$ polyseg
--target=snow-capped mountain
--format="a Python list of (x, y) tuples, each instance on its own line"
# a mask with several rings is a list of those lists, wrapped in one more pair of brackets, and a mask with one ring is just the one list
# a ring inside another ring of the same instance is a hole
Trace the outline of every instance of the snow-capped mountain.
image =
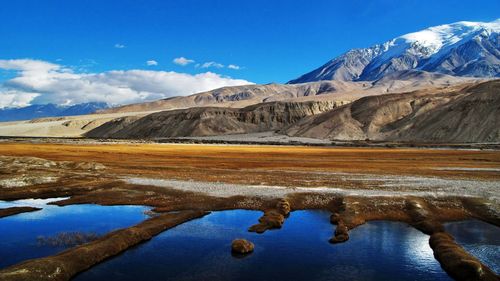
[(108, 108), (108, 104), (101, 102), (90, 102), (88, 103), (83, 103), (70, 106), (60, 106), (53, 104), (34, 105), (18, 108), (8, 108), (0, 109), (0, 122), (22, 120), (27, 120), (36, 118), (47, 117), (67, 116), (88, 114), (96, 112), (98, 110)]
[(300, 83), (323, 80), (364, 81), (376, 80), (388, 74), (408, 70), (416, 70), (441, 73), (458, 76), (487, 77), (500, 77), (500, 19), (489, 23), (479, 22), (468, 22), (464, 21), (451, 24), (437, 26), (416, 32), (407, 34), (369, 48), (351, 50), (316, 69), (288, 83)]

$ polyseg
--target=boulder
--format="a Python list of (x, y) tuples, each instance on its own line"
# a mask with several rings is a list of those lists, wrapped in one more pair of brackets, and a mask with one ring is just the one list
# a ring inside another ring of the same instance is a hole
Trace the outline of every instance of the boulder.
[(247, 254), (253, 252), (254, 248), (254, 244), (251, 242), (245, 239), (236, 239), (232, 241), (232, 243), (231, 248), (233, 253), (240, 254)]

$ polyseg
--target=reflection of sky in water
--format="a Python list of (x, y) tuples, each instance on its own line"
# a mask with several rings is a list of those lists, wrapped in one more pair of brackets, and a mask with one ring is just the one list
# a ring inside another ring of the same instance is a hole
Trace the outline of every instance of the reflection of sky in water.
[[(132, 249), (79, 275), (75, 280), (205, 280), (390, 280), (451, 280), (441, 268), (439, 264), (434, 258), (428, 243), (428, 236), (402, 223), (392, 222), (370, 222), (351, 231), (351, 238), (347, 243), (332, 245), (327, 242), (335, 229), (329, 222), (329, 214), (321, 211), (294, 211), (281, 230), (269, 231), (261, 235), (247, 232), (247, 228), (257, 222), (262, 212), (237, 210), (232, 211), (215, 212), (203, 218), (188, 222), (161, 234), (150, 241)], [(231, 241), (236, 238), (247, 238), (255, 244), (255, 252), (243, 259), (233, 258), (230, 253)]]
[(477, 220), (469, 220), (465, 221), (445, 223), (445, 228), (455, 239), (457, 243), (488, 266), (499, 275), (500, 273), (500, 228), (491, 224)]
[[(63, 247), (39, 246), (35, 243), (38, 236), (53, 236), (61, 232), (94, 232), (100, 234), (104, 234), (112, 230), (127, 227), (139, 223), (148, 217), (143, 212), (149, 208), (141, 206), (103, 206), (87, 204), (77, 205), (73, 205), (61, 207), (53, 205), (45, 205), (41, 201), (33, 200), (11, 201), (9, 207), (18, 204), (21, 206), (27, 206), (26, 201), (33, 203), (35, 201), (31, 206), (35, 205), (43, 208), (42, 210), (28, 213), (24, 213), (0, 219), (0, 267), (4, 267), (28, 259), (50, 255), (54, 254), (64, 249)], [(1, 205), (6, 203), (0, 202)]]

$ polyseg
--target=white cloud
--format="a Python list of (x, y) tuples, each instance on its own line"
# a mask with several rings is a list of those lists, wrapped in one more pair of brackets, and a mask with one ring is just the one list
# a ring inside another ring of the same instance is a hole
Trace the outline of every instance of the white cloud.
[(22, 107), (29, 106), (31, 101), (35, 98), (41, 94), (33, 93), (21, 92), (14, 90), (8, 90), (2, 91), (2, 89), (0, 89), (0, 108), (9, 107)]
[(198, 65), (199, 67), (204, 68), (212, 68), (210, 67), (219, 68), (223, 68), (224, 66), (225, 65), (212, 61), (208, 62), (206, 62), (200, 65)]
[(8, 107), (25, 106), (31, 104), (53, 103), (58, 104), (74, 104), (95, 101), (106, 102), (112, 105), (118, 105), (160, 99), (175, 96), (187, 95), (226, 86), (252, 84), (245, 80), (229, 78), (212, 72), (207, 72), (194, 75), (169, 71), (127, 70), (126, 71), (118, 70), (99, 73), (78, 73), (64, 66), (43, 61), (24, 59), (17, 60), (0, 60), (0, 68), (17, 71), (17, 76), (0, 84), (0, 107)]
[(150, 60), (146, 61), (146, 64), (149, 66), (157, 66), (158, 64), (158, 62), (154, 60)]
[(61, 67), (60, 65), (47, 62), (39, 60), (23, 59), (18, 59), (14, 60), (0, 60), (0, 68), (8, 70), (29, 71), (33, 71), (48, 72), (48, 71), (60, 69)]
[(231, 64), (227, 66), (227, 68), (235, 70), (240, 70), (241, 68), (240, 66), (232, 64)]
[(195, 62), (194, 60), (188, 59), (184, 57), (173, 58), (173, 63), (177, 64), (178, 65), (184, 66), (189, 64)]
[(118, 43), (114, 45), (115, 48), (122, 49), (126, 47), (124, 44), (120, 44)]

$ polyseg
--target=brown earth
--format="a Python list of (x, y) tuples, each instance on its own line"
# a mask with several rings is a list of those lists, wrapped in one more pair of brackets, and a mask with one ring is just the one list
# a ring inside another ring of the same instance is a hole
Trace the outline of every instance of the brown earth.
[(6, 208), (0, 209), (0, 218), (1, 218), (18, 214), (27, 212), (31, 212), (41, 210), (41, 208), (29, 207), (8, 207), (10, 208)]
[(446, 272), (456, 280), (479, 280), (492, 281), (499, 280), (499, 277), (491, 269), (484, 265), (476, 258), (467, 252), (455, 242), (452, 236), (444, 232), (436, 232), (431, 235), (430, 240), (430, 245), (434, 252), (434, 255)]
[[(458, 150), (438, 149), (346, 148), (285, 146), (243, 146), (144, 144), (106, 144), (72, 145), (58, 144), (0, 143), (0, 155), (20, 157), (37, 157), (54, 161), (95, 162), (102, 164), (106, 167), (104, 174), (172, 179), (216, 182), (289, 186), (334, 186), (342, 183), (342, 188), (361, 187), (355, 179), (346, 179), (338, 173), (389, 175), (429, 176), (433, 177), (463, 179), (500, 180), (500, 173), (494, 171), (500, 168), (500, 151)], [(466, 169), (454, 169), (458, 167)]]

